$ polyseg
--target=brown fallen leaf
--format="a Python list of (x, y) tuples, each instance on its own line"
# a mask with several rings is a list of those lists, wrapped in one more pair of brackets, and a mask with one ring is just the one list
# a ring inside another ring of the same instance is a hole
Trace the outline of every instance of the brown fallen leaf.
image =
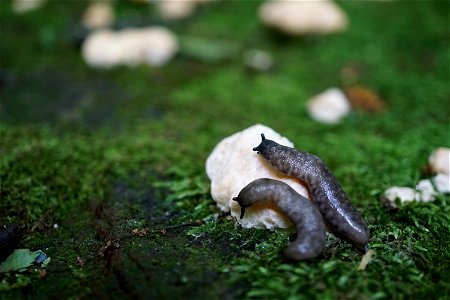
[(42, 278), (46, 276), (47, 275), (47, 271), (44, 269), (39, 269), (39, 274), (40, 278)]
[(386, 109), (387, 105), (380, 97), (377, 93), (363, 86), (359, 85), (354, 85), (343, 90), (351, 104), (355, 109), (373, 113), (382, 111)]
[(133, 228), (132, 233), (135, 235), (142, 237), (147, 235), (147, 230), (145, 229), (136, 229), (138, 228), (134, 229)]

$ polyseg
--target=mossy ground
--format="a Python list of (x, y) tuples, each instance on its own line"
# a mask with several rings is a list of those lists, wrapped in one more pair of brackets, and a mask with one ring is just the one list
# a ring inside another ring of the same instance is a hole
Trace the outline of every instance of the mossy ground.
[[(239, 50), (225, 61), (210, 61), (210, 57), (197, 57), (186, 49), (164, 68), (119, 68), (108, 71), (92, 70), (83, 63), (78, 46), (83, 33), (78, 21), (87, 2), (52, 1), (39, 10), (23, 15), (13, 15), (8, 1), (1, 1), (1, 71), (1, 181), (0, 224), (20, 224), (24, 231), (19, 247), (44, 250), (52, 260), (43, 279), (37, 273), (3, 274), (0, 284), (0, 298), (81, 298), (220, 299), (256, 298), (275, 299), (417, 299), (450, 297), (450, 199), (442, 194), (434, 203), (412, 203), (395, 212), (388, 212), (378, 201), (381, 192), (392, 185), (413, 186), (421, 178), (430, 152), (438, 146), (449, 146), (449, 5), (447, 1), (339, 2), (350, 17), (351, 29), (339, 35), (293, 39), (278, 36), (261, 25), (256, 16), (259, 1), (224, 1), (201, 7), (194, 16), (184, 21), (170, 24), (157, 18), (152, 8), (139, 2), (118, 2), (115, 7), (118, 17), (116, 28), (164, 23), (185, 38), (202, 38), (207, 44), (216, 41), (236, 46)], [(352, 246), (329, 236), (326, 249), (319, 258), (305, 262), (286, 263), (280, 252), (289, 242), (289, 233), (239, 228), (228, 217), (216, 219), (217, 210), (209, 194), (209, 182), (204, 172), (204, 161), (219, 139), (256, 123), (266, 124), (291, 139), (298, 147), (318, 155), (328, 164), (366, 220), (372, 233), (371, 246), (376, 253), (364, 272), (356, 270), (362, 257)], [(354, 112), (339, 125), (329, 126), (316, 123), (304, 112), (307, 98), (331, 86), (344, 87), (349, 84), (360, 84), (376, 90), (388, 104), (388, 110), (375, 114)], [(249, 73), (244, 67), (241, 52), (252, 47), (271, 51), (275, 61), (275, 69), (266, 73)], [(354, 70), (355, 77), (348, 79), (342, 69)], [(132, 233), (133, 229), (146, 230), (147, 234), (141, 237)], [(201, 226), (188, 225), (195, 220), (205, 220)]]

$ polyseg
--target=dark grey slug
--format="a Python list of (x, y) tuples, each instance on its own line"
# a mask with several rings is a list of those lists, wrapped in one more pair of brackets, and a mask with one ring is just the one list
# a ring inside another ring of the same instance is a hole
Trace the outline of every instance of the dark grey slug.
[(352, 243), (364, 251), (368, 250), (369, 230), (364, 220), (354, 206), (353, 206), (337, 180), (332, 174), (320, 158), (312, 154), (281, 145), (271, 140), (266, 139), (261, 133), (262, 141), (259, 146), (252, 149), (256, 151), (266, 159), (277, 169), (282, 173), (299, 179), (305, 182), (308, 186), (309, 190), (314, 202), (324, 218), (328, 226), (335, 235)]
[(241, 207), (241, 220), (244, 216), (246, 208), (257, 202), (264, 201), (272, 201), (294, 224), (297, 232), (297, 236), (295, 240), (284, 252), (285, 256), (291, 259), (298, 260), (303, 260), (315, 257), (319, 255), (324, 247), (326, 238), (324, 221), (322, 216), (318, 209), (307, 199), (299, 194), (286, 183), (276, 180), (265, 178), (260, 178), (250, 183), (240, 191), (237, 197), (232, 199), (237, 201)]

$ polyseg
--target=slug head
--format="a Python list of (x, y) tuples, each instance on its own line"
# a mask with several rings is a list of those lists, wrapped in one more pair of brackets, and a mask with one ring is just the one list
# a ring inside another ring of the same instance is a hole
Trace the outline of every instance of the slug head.
[(368, 243), (362, 244), (354, 243), (354, 244), (358, 249), (360, 251), (365, 254), (366, 253), (370, 250), (370, 247)]
[(239, 195), (238, 197), (233, 197), (235, 198), (231, 199), (238, 202), (241, 208), (240, 220), (241, 219), (243, 219), (245, 212), (245, 206), (241, 203), (243, 202), (239, 199)]
[(257, 151), (258, 154), (260, 154), (267, 159), (268, 159), (271, 157), (271, 153), (276, 149), (276, 147), (280, 145), (271, 140), (265, 138), (264, 134), (262, 132), (261, 136), (262, 140), (260, 144), (256, 147), (253, 148), (253, 151)]

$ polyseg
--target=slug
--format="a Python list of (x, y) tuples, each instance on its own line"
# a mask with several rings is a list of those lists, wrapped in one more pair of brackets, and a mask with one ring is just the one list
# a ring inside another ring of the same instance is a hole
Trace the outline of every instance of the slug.
[(353, 206), (339, 183), (321, 159), (315, 155), (292, 148), (280, 145), (274, 141), (266, 139), (263, 133), (261, 134), (262, 142), (252, 150), (257, 152), (261, 155), (282, 173), (300, 179), (306, 183), (315, 204), (321, 213), (326, 223), (333, 233), (337, 236), (352, 243), (363, 251), (368, 251), (369, 230), (365, 222), (355, 207)]
[(299, 194), (287, 184), (277, 180), (265, 178), (260, 178), (246, 185), (233, 200), (237, 201), (241, 207), (241, 212), (240, 219), (244, 217), (246, 207), (248, 207), (257, 202), (264, 201), (273, 201), (281, 211), (288, 216), (295, 226), (297, 233), (297, 237), (284, 252), (285, 256), (290, 259), (297, 260), (303, 260), (315, 257), (319, 255), (324, 247), (326, 235), (325, 232), (325, 224), (322, 216), (318, 209), (307, 199)]

